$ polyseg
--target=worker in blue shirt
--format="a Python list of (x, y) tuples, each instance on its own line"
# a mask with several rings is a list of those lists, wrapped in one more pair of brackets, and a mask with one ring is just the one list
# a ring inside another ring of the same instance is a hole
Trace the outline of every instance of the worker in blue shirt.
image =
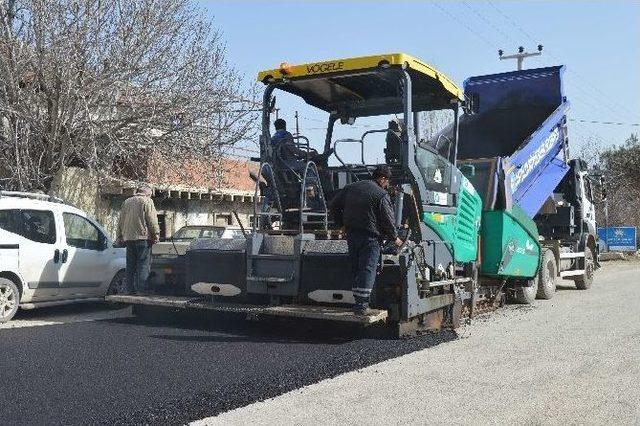
[(318, 154), (316, 150), (312, 149), (308, 152), (297, 147), (293, 136), (286, 128), (287, 124), (284, 119), (279, 118), (275, 120), (274, 125), (276, 131), (271, 140), (272, 147), (278, 156), (284, 161), (288, 163), (293, 162), (297, 162), (301, 160), (307, 160), (307, 158)]

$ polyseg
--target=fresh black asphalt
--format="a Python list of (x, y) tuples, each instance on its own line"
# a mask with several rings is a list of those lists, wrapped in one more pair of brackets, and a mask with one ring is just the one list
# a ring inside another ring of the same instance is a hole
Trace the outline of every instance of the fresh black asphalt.
[(365, 331), (311, 322), (286, 321), (249, 322), (236, 315), (188, 315), (173, 313), (170, 318), (132, 318), (15, 329), (0, 330), (1, 424), (179, 424), (209, 416), (267, 398), (349, 371), (456, 338), (452, 331), (408, 340), (395, 340), (381, 331)]

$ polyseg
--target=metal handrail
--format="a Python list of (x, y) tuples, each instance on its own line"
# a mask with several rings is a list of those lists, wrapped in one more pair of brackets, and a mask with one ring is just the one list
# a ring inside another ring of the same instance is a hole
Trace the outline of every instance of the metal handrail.
[(324, 227), (326, 232), (328, 229), (328, 211), (322, 186), (320, 182), (320, 176), (316, 164), (312, 161), (308, 161), (305, 166), (300, 194), (299, 215), (299, 230), (302, 235), (304, 230), (303, 225), (303, 213), (306, 206), (306, 184), (308, 173), (311, 167), (314, 169), (316, 178), (317, 179), (318, 195), (321, 200), (323, 205)]
[(356, 139), (347, 138), (343, 139), (338, 139), (334, 141), (333, 150), (334, 148), (334, 154), (336, 158), (343, 166), (347, 167), (347, 165), (344, 161), (339, 155), (337, 149), (338, 142), (339, 143), (357, 143), (361, 144), (361, 158), (363, 165), (364, 163), (364, 145), (362, 140), (360, 139)]
[[(274, 216), (279, 216), (282, 220), (282, 208), (278, 191), (277, 185), (275, 179), (274, 171), (272, 167), (269, 163), (261, 163), (259, 168), (254, 191), (253, 221), (252, 230), (253, 234), (255, 234), (257, 229), (257, 224), (258, 220), (261, 220), (262, 215), (258, 215), (257, 208), (258, 199), (258, 195), (260, 180), (263, 176), (262, 172), (265, 167), (269, 169), (270, 173), (269, 174), (271, 182), (269, 182), (269, 178), (265, 178), (268, 186), (272, 185), (272, 190), (275, 195), (275, 200), (277, 204), (278, 213), (274, 214)], [(262, 213), (262, 207), (260, 212)]]
[(389, 129), (376, 129), (367, 131), (362, 135), (360, 139), (344, 138), (346, 139), (338, 139), (333, 143), (334, 154), (338, 160), (343, 166), (347, 167), (347, 165), (338, 154), (337, 149), (337, 143), (359, 143), (361, 146), (361, 163), (365, 166), (364, 151), (364, 138), (370, 134), (377, 133), (385, 133), (389, 131)]
[[(305, 147), (308, 154), (310, 151), (310, 143), (309, 139), (305, 136), (298, 134), (295, 135), (292, 135), (294, 142), (297, 146), (299, 149), (303, 149), (300, 147)], [(305, 143), (307, 144), (302, 144), (298, 141), (297, 140), (302, 139), (307, 142)]]

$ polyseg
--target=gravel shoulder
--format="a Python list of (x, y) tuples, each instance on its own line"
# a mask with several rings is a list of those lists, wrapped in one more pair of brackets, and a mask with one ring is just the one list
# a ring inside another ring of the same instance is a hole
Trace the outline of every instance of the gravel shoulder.
[(576, 291), (571, 281), (564, 281), (551, 301), (538, 301), (532, 306), (509, 306), (498, 312), (479, 318), (461, 330), (459, 339), (348, 373), (274, 398), (203, 420), (199, 424), (366, 424), (495, 424), (640, 424), (640, 262), (607, 262), (598, 273), (593, 287), (587, 291)]

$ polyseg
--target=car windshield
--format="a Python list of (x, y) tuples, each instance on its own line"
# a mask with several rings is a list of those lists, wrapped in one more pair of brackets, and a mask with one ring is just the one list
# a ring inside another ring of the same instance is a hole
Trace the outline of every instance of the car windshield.
[(210, 239), (220, 238), (224, 232), (225, 228), (223, 227), (183, 227), (176, 232), (173, 237), (173, 240), (191, 240), (199, 238), (212, 238)]

